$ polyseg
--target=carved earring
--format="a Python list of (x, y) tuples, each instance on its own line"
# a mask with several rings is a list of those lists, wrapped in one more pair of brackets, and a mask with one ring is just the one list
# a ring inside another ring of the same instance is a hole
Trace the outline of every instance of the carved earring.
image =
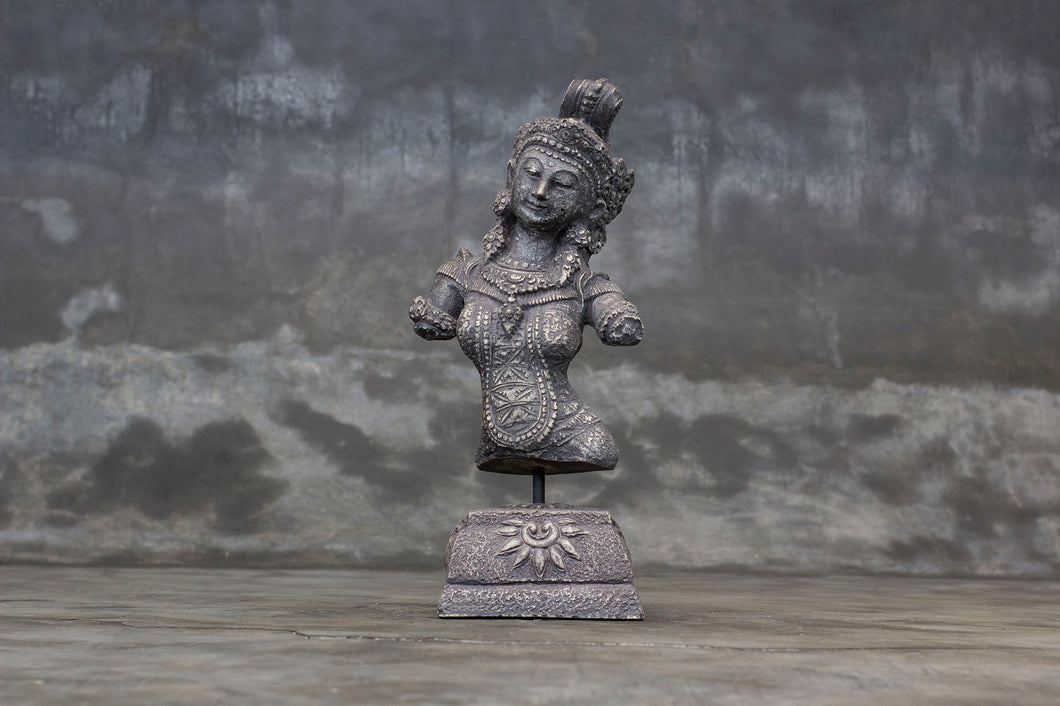
[(502, 219), (511, 213), (511, 191), (507, 186), (500, 190), (496, 196), (494, 201), (493, 208), (494, 213), (497, 218)]
[(483, 236), (483, 253), (487, 260), (489, 260), (496, 256), (504, 247), (506, 243), (506, 238), (504, 229), (501, 223), (497, 223)]
[(568, 232), (570, 239), (577, 247), (587, 249), (591, 246), (591, 233), (586, 221), (579, 221), (572, 225)]

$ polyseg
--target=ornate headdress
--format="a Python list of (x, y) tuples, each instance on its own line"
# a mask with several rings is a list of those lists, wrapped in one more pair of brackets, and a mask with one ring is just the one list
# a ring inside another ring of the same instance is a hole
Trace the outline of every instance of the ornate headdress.
[[(617, 216), (634, 184), (634, 174), (621, 158), (613, 158), (608, 140), (610, 127), (622, 105), (622, 98), (616, 86), (604, 77), (596, 80), (578, 79), (571, 82), (564, 96), (558, 117), (539, 117), (523, 125), (517, 132), (513, 148), (512, 162), (517, 162), (525, 150), (532, 146), (574, 166), (593, 187), (594, 194), (605, 202), (605, 211), (596, 221), (577, 225), (565, 235), (589, 256), (599, 251), (607, 238), (603, 227)], [(505, 221), (511, 219), (510, 193), (507, 188), (499, 193), (494, 205), (495, 213), (501, 221), (484, 239), (484, 249), (488, 258), (497, 252), (503, 243)]]

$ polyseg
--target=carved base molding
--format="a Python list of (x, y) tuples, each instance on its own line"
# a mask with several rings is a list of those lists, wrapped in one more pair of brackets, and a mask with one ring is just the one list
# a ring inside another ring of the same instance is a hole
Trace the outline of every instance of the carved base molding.
[(632, 579), (630, 553), (618, 525), (607, 510), (555, 504), (509, 506), (471, 511), (451, 534), (446, 557), (447, 581), (439, 604), (440, 617), (508, 617), (531, 618), (643, 619), (643, 612)]

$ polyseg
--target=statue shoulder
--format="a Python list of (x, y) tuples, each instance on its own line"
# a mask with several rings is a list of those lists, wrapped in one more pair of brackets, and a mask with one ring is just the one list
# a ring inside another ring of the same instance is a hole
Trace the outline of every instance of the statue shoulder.
[(617, 293), (621, 295), (622, 293), (618, 286), (614, 284), (606, 273), (597, 273), (585, 272), (583, 276), (582, 292), (583, 292), (584, 301), (589, 302), (599, 296), (609, 293)]
[(461, 248), (455, 256), (441, 265), (437, 271), (438, 274), (449, 278), (457, 282), (461, 289), (467, 290), (470, 271), (482, 261), (482, 256), (475, 256), (466, 248)]

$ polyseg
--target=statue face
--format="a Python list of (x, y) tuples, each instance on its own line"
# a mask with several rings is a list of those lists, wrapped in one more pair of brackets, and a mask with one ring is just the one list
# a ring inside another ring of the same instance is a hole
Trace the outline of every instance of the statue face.
[(574, 166), (532, 147), (525, 151), (513, 169), (511, 176), (512, 208), (517, 219), (524, 225), (541, 230), (558, 230), (568, 226), (575, 218), (587, 216), (593, 207), (590, 187), (578, 173)]

